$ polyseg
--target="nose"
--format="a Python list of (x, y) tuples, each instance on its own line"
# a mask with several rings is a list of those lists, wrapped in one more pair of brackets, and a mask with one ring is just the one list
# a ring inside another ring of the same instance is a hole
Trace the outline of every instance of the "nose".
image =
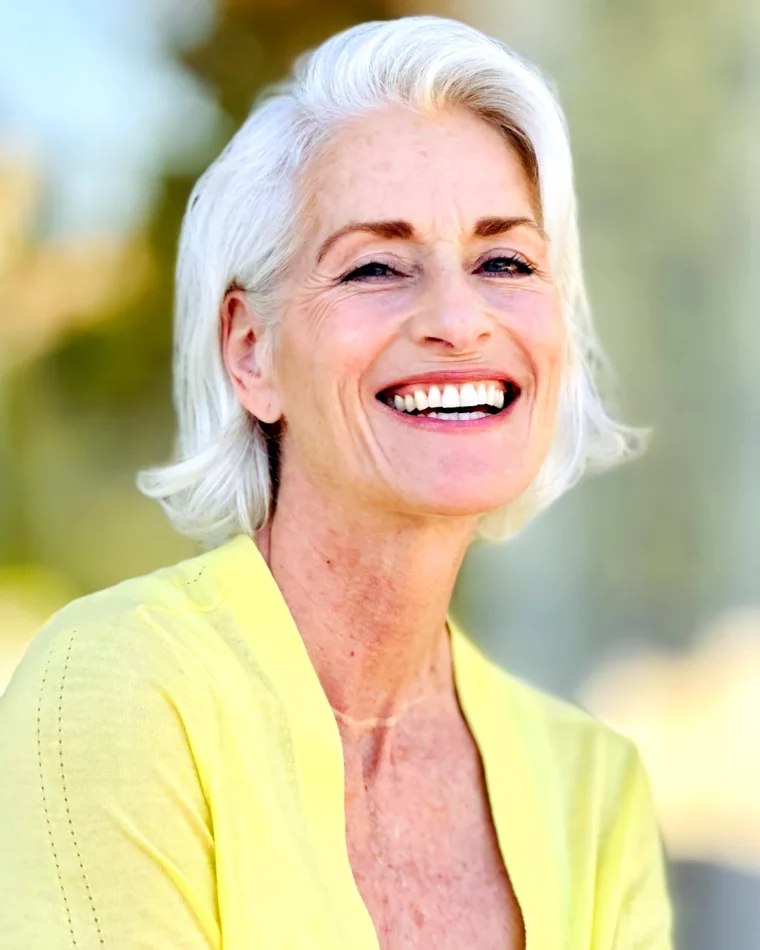
[(448, 268), (431, 277), (428, 291), (411, 321), (411, 331), (416, 343), (426, 346), (439, 348), (442, 355), (462, 355), (478, 352), (489, 339), (492, 332), (492, 322), (484, 301), (468, 281), (468, 275), (458, 268)]

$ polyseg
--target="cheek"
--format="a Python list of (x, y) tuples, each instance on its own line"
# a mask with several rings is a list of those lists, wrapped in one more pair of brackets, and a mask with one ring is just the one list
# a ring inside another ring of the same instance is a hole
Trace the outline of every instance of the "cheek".
[(561, 373), (565, 358), (567, 342), (567, 330), (562, 315), (560, 302), (555, 290), (530, 290), (500, 291), (496, 300), (489, 302), (499, 308), (502, 324), (520, 348), (531, 367), (540, 388), (546, 388), (554, 383), (553, 377)]
[(563, 380), (567, 357), (568, 332), (558, 300), (550, 299), (545, 307), (540, 310), (531, 326), (530, 345), (535, 356), (538, 384), (532, 417), (533, 443), (536, 454), (536, 466), (543, 462), (552, 444), (556, 431)]
[[(351, 391), (358, 391), (363, 377), (387, 346), (393, 334), (392, 321), (384, 318), (369, 294), (366, 298), (314, 303), (292, 316), (282, 334), (282, 356), (280, 377), (287, 404), (288, 394), (299, 393), (299, 403), (308, 402), (309, 414), (331, 419), (338, 412), (342, 412), (351, 397)], [(291, 408), (298, 415), (303, 415), (303, 407), (296, 405)]]
[(381, 352), (392, 340), (413, 309), (415, 297), (413, 289), (395, 288), (391, 290), (350, 293), (332, 304), (329, 322), (326, 327), (324, 345), (339, 348), (352, 363), (367, 363)]
[(541, 332), (537, 333), (533, 342), (538, 364), (538, 387), (536, 405), (539, 413), (538, 424), (550, 430), (546, 438), (552, 437), (557, 420), (557, 414), (567, 356), (568, 335), (566, 326), (559, 311), (545, 321)]

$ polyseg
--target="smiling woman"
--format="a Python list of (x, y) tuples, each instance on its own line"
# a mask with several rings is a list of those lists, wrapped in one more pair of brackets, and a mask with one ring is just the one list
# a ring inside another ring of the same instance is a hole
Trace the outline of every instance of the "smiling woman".
[(607, 417), (590, 375), (597, 356), (581, 281), (571, 163), (562, 114), (539, 75), (501, 44), (453, 20), (417, 17), (360, 26), (336, 36), (296, 64), (293, 78), (268, 94), (194, 189), (184, 223), (177, 272), (175, 399), (179, 422), (178, 459), (140, 479), (142, 490), (159, 500), (177, 528), (210, 549), (196, 558), (70, 604), (37, 635), (0, 703), (0, 773), (18, 778), (0, 794), (0, 892), (12, 898), (1, 925), (4, 947), (352, 948), (525, 948), (529, 950), (666, 950), (670, 945), (670, 911), (646, 776), (631, 745), (575, 708), (544, 696), (491, 664), (448, 613), (457, 573), (473, 536), (506, 537), (575, 483), (588, 468), (620, 461), (635, 449), (637, 434)]

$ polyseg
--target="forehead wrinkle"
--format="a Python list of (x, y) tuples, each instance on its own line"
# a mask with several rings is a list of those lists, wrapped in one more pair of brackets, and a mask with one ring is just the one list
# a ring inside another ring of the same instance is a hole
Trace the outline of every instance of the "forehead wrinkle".
[[(376, 148), (387, 138), (388, 130), (382, 122), (378, 127), (370, 124), (351, 129), (346, 138), (331, 145), (311, 169), (312, 207), (317, 219), (326, 213), (329, 221), (342, 202), (331, 212), (325, 191), (349, 192), (353, 189), (365, 190), (368, 183), (372, 185), (373, 199), (358, 215), (371, 224), (385, 219), (399, 221), (410, 218), (410, 212), (420, 210), (414, 194), (404, 185), (409, 176), (409, 169), (396, 171), (398, 155), (383, 149), (379, 156)], [(416, 224), (432, 234), (425, 235), (426, 243), (434, 239), (434, 232), (451, 240), (451, 223), (456, 221), (457, 239), (472, 236), (464, 223), (464, 210), (471, 201), (473, 185), (477, 202), (483, 201), (476, 183), (465, 184), (461, 178), (461, 158), (445, 154), (440, 175), (422, 174), (429, 165), (431, 143), (426, 134), (432, 127), (426, 122), (411, 131), (406, 141), (414, 158), (413, 164), (422, 176), (420, 184), (428, 193), (424, 218)], [(506, 146), (512, 154), (507, 158), (503, 136), (493, 127), (491, 131), (500, 139), (500, 152), (514, 168), (507, 169), (495, 192), (513, 196), (515, 207), (502, 208), (502, 214), (523, 218), (526, 224), (531, 220), (536, 232), (546, 241), (524, 168), (513, 147)], [(333, 243), (356, 224), (356, 215), (354, 220), (323, 241), (315, 259), (318, 264)], [(439, 124), (437, 140), (457, 137), (457, 130), (444, 124), (442, 128)], [(380, 238), (410, 240), (414, 236), (399, 229), (396, 233), (377, 233)], [(496, 227), (486, 231), (485, 225), (477, 236), (496, 236)], [(449, 172), (453, 166), (458, 181), (453, 181)], [(403, 200), (401, 206), (394, 200), (398, 196)], [(506, 234), (510, 227), (497, 232)], [(369, 147), (376, 153), (367, 155)], [(487, 203), (482, 211), (488, 211)], [(312, 240), (318, 236), (312, 232)]]

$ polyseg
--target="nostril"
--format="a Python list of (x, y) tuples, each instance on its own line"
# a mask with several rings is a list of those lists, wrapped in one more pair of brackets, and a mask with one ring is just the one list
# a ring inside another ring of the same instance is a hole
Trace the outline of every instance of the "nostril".
[(426, 336), (424, 341), (436, 345), (441, 345), (449, 349), (464, 353), (474, 349), (474, 345), (489, 338), (489, 331), (484, 331), (477, 334), (470, 333), (466, 329), (459, 333), (453, 332), (445, 337), (431, 336)]

